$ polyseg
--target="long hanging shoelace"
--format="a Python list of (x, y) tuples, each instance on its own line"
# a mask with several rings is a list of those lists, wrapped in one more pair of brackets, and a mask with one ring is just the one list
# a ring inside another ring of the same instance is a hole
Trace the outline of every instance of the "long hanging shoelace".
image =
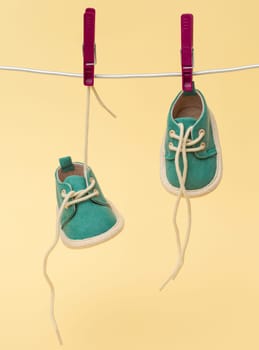
[[(89, 130), (89, 124), (90, 104), (90, 91), (92, 90), (96, 98), (99, 103), (112, 117), (116, 118), (116, 116), (105, 104), (98, 93), (94, 86), (90, 87), (87, 87), (87, 92), (86, 109), (85, 128), (85, 144), (84, 163), (84, 174), (88, 173), (87, 172), (88, 156), (88, 142), (89, 136), (88, 138)], [(86, 182), (88, 185), (88, 181), (86, 176)]]
[[(178, 140), (178, 145), (174, 146), (172, 142), (169, 143), (169, 149), (176, 152), (175, 155), (175, 167), (178, 180), (180, 185), (178, 194), (173, 214), (173, 222), (176, 238), (178, 258), (177, 257), (177, 262), (172, 272), (166, 281), (161, 286), (160, 290), (163, 290), (170, 281), (175, 279), (182, 267), (184, 263), (184, 259), (190, 236), (191, 228), (192, 216), (190, 199), (186, 190), (185, 186), (188, 170), (188, 165), (187, 152), (196, 152), (204, 150), (205, 146), (205, 142), (201, 142), (200, 146), (196, 147), (190, 147), (197, 144), (205, 136), (205, 131), (201, 128), (199, 135), (196, 139), (192, 140), (189, 139), (192, 130), (192, 126), (187, 129), (184, 134), (184, 125), (181, 123), (178, 124), (180, 131), (179, 136), (175, 134), (174, 130), (170, 130), (170, 136), (174, 139)], [(187, 208), (187, 227), (185, 236), (183, 244), (181, 241), (180, 231), (177, 222), (177, 216), (180, 204), (182, 198), (184, 198), (186, 202)], [(180, 154), (182, 154), (183, 166), (182, 173), (180, 167)]]
[(60, 225), (61, 219), (64, 209), (72, 205), (77, 204), (81, 202), (86, 201), (93, 197), (98, 195), (98, 191), (94, 190), (90, 195), (89, 192), (94, 189), (95, 183), (95, 179), (90, 180), (90, 185), (88, 181), (86, 174), (87, 174), (88, 152), (88, 137), (89, 123), (90, 101), (90, 90), (92, 89), (100, 105), (110, 114), (114, 117), (117, 117), (111, 111), (104, 103), (94, 87), (87, 87), (86, 115), (85, 132), (85, 151), (84, 156), (85, 160), (84, 165), (84, 173), (86, 181), (86, 189), (81, 190), (76, 192), (71, 190), (69, 193), (62, 192), (63, 201), (59, 209), (57, 214), (56, 225), (56, 233), (55, 238), (52, 244), (46, 253), (44, 259), (43, 266), (43, 270), (44, 276), (50, 288), (51, 297), (50, 306), (50, 314), (59, 343), (62, 346), (63, 342), (55, 316), (55, 289), (53, 284), (48, 274), (47, 270), (48, 260), (50, 255), (55, 248), (58, 242), (60, 234)]

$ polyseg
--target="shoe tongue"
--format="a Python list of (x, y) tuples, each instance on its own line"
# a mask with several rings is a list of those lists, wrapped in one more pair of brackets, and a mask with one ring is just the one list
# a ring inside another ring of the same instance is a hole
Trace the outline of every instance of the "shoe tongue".
[(76, 191), (78, 191), (86, 188), (86, 181), (84, 177), (82, 176), (74, 175), (72, 175), (65, 178), (64, 183), (67, 183), (71, 185), (73, 190)]
[(193, 117), (178, 117), (180, 118), (176, 118), (175, 120), (177, 124), (182, 123), (184, 126), (184, 130), (186, 130), (191, 126), (192, 126), (196, 123), (197, 119)]

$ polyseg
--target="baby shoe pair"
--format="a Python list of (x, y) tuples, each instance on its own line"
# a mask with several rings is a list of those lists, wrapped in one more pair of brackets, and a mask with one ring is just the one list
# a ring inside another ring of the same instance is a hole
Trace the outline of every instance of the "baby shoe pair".
[[(161, 164), (160, 171), (162, 183), (167, 190), (177, 196), (173, 220), (178, 251), (178, 259), (175, 268), (161, 288), (162, 289), (170, 280), (175, 278), (184, 263), (185, 253), (189, 239), (191, 227), (191, 211), (190, 198), (206, 194), (216, 188), (222, 176), (222, 168), (221, 151), (216, 123), (214, 118), (206, 103), (205, 99), (201, 92), (193, 86), (193, 90), (189, 92), (181, 91), (172, 103), (169, 111), (166, 131), (161, 150)], [(95, 176), (91, 168), (82, 163), (72, 162), (70, 157), (60, 158), (60, 166), (55, 172), (58, 209), (57, 222), (57, 232), (55, 241), (45, 256), (44, 265), (44, 273), (51, 289), (51, 316), (61, 345), (62, 341), (55, 317), (54, 308), (55, 289), (47, 273), (47, 260), (57, 243), (60, 235), (65, 245), (72, 248), (81, 248), (98, 244), (111, 238), (120, 232), (123, 227), (124, 221), (112, 203), (107, 200), (103, 194)], [(182, 198), (186, 199), (188, 214), (188, 224), (183, 244), (177, 222), (177, 212)]]
[[(165, 188), (170, 192), (178, 196), (174, 218), (176, 231), (179, 235), (176, 219), (177, 210), (182, 196), (189, 202), (189, 197), (201, 196), (215, 189), (221, 179), (222, 171), (221, 151), (216, 123), (212, 113), (209, 109), (202, 93), (194, 88), (192, 92), (181, 91), (173, 101), (169, 110), (166, 131), (161, 151), (161, 181)], [(60, 158), (60, 166), (55, 173), (59, 214), (62, 241), (68, 246), (75, 248), (90, 246), (108, 240), (117, 234), (123, 228), (123, 219), (115, 208), (104, 196), (93, 172), (90, 168), (84, 169), (84, 163), (73, 163), (70, 157)], [(183, 261), (184, 255), (190, 231), (190, 226), (187, 231), (185, 243), (181, 248), (179, 243), (179, 268)]]

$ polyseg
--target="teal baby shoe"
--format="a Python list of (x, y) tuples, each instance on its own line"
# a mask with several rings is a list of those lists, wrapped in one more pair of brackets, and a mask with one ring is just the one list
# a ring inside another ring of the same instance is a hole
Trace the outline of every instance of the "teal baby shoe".
[(161, 158), (160, 169), (161, 181), (165, 188), (170, 192), (177, 195), (181, 189), (189, 197), (201, 196), (215, 189), (221, 180), (222, 174), (222, 165), (221, 150), (216, 123), (212, 113), (208, 108), (204, 97), (200, 91), (194, 89), (193, 92), (180, 92), (173, 102), (169, 111), (166, 132), (161, 151)]
[(124, 223), (123, 219), (111, 202), (107, 201), (103, 194), (95, 176), (90, 167), (86, 167), (85, 164), (77, 162), (73, 163), (70, 157), (64, 157), (60, 159), (60, 167), (55, 171), (57, 201), (58, 205), (57, 214), (57, 223), (55, 240), (45, 255), (43, 266), (44, 275), (50, 287), (51, 293), (51, 318), (60, 344), (64, 343), (63, 342), (55, 316), (55, 288), (48, 274), (47, 269), (48, 258), (58, 242), (60, 237), (65, 245), (71, 248), (80, 248), (92, 246), (108, 240), (120, 232)]
[(123, 226), (123, 219), (111, 202), (107, 201), (103, 194), (95, 176), (92, 170), (88, 166), (86, 171), (83, 163), (73, 163), (70, 157), (65, 157), (60, 159), (60, 166), (56, 171), (55, 175), (56, 181), (56, 188), (58, 207), (58, 220), (60, 227), (60, 232), (61, 238), (65, 245), (72, 248), (78, 248), (92, 246), (108, 240), (120, 232)]
[[(173, 222), (176, 238), (178, 257), (177, 262), (172, 272), (161, 288), (161, 291), (171, 279), (175, 279), (184, 263), (185, 255), (190, 236), (192, 217), (190, 198), (203, 195), (215, 189), (221, 180), (222, 174), (222, 165), (221, 150), (216, 123), (212, 113), (208, 108), (204, 97), (201, 92), (194, 88), (192, 92), (180, 92), (173, 102), (169, 111), (166, 132), (161, 149), (161, 157), (160, 168), (161, 182), (168, 191), (178, 196), (177, 197), (173, 215)], [(185, 199), (187, 206), (187, 225), (185, 236), (182, 242), (177, 220), (178, 209), (182, 198)]]

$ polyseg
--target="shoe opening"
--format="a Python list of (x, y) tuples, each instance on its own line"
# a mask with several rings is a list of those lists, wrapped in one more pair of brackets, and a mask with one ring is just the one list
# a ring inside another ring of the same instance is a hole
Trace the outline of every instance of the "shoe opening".
[(62, 182), (69, 176), (73, 175), (84, 176), (84, 169), (83, 164), (72, 164), (74, 165), (74, 169), (73, 170), (65, 171), (61, 168), (58, 170), (58, 176), (60, 181)]
[(194, 117), (195, 119), (199, 119), (199, 116), (200, 118), (202, 112), (203, 106), (200, 95), (197, 93), (194, 95), (186, 95), (182, 94), (177, 101), (172, 112), (172, 115), (174, 119), (182, 117)]

